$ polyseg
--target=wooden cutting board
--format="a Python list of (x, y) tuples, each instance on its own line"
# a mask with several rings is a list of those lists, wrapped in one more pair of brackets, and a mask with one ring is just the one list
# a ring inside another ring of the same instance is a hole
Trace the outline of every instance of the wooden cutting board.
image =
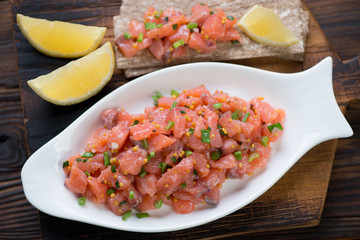
[[(226, 217), (193, 229), (166, 233), (145, 234), (118, 231), (57, 218), (41, 213), (39, 217), (44, 239), (82, 238), (119, 237), (125, 239), (184, 238), (189, 239), (231, 237), (246, 233), (317, 225), (320, 219), (330, 177), (337, 140), (332, 140), (318, 145), (301, 158), (280, 181), (258, 199), (242, 209)], [(35, 50), (31, 46), (14, 24), (14, 37), (16, 44), (21, 93), (24, 111), (29, 150), (31, 154), (60, 132), (97, 101), (116, 88), (132, 79), (126, 79), (121, 70), (116, 70), (110, 83), (96, 96), (78, 105), (63, 107), (53, 105), (41, 99), (27, 86), (26, 81), (51, 71), (65, 64), (70, 60), (51, 58), (43, 55)], [(16, 22), (16, 13), (47, 19), (53, 19), (100, 26), (106, 26), (108, 29), (103, 42), (112, 41), (113, 34), (112, 17), (119, 14), (120, 1), (115, 0), (91, 1), (52, 1), (11, 1), (14, 22)], [(264, 58), (233, 61), (235, 63), (278, 72), (297, 72), (310, 68), (327, 56), (334, 56), (334, 68), (341, 67), (314, 17), (310, 13), (310, 31), (308, 37), (304, 63), (272, 58)], [(334, 77), (334, 89), (339, 105), (344, 106), (352, 99), (358, 97), (353, 89), (356, 84), (350, 81), (344, 84), (342, 77)]]

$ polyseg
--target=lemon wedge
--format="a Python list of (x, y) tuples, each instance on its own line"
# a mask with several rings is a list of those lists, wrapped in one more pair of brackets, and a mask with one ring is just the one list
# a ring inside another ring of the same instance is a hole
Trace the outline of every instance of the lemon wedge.
[(21, 31), (33, 47), (44, 54), (54, 57), (67, 58), (71, 58), (82, 57), (96, 49), (99, 45), (104, 36), (106, 29), (105, 27), (89, 26), (59, 21), (53, 21), (25, 16), (21, 14), (17, 14), (17, 23)]
[(111, 78), (114, 70), (115, 62), (114, 53), (111, 44), (107, 41), (103, 46), (83, 57), (70, 62), (64, 66), (57, 69), (50, 73), (28, 81), (28, 85), (42, 98), (56, 105), (72, 105), (83, 101), (98, 93), (106, 84)]
[(280, 47), (284, 47), (293, 45), (299, 43), (300, 41), (294, 34), (290, 32), (288, 28), (283, 24), (278, 16), (271, 9), (263, 7), (259, 5), (255, 5), (244, 14), (239, 20), (238, 24), (243, 31), (251, 38), (255, 41), (266, 45)]

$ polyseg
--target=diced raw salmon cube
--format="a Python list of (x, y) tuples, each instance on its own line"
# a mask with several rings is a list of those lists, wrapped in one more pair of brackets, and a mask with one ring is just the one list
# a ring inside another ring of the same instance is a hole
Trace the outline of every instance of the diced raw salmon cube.
[(146, 175), (142, 177), (140, 176), (136, 176), (135, 179), (135, 185), (138, 191), (142, 194), (147, 194), (151, 197), (154, 196), (157, 191), (156, 182), (157, 184), (157, 178), (155, 175), (151, 174), (146, 174)]
[(131, 210), (132, 207), (131, 206), (127, 201), (125, 197), (119, 191), (115, 191), (115, 196), (113, 197), (108, 196), (107, 200), (107, 204), (110, 210), (115, 214), (119, 216), (120, 216)]
[(105, 184), (99, 183), (95, 177), (93, 177), (87, 179), (89, 188), (92, 194), (92, 201), (98, 204), (105, 202), (107, 198), (107, 194), (108, 186)]
[(121, 171), (124, 175), (130, 174), (135, 175), (139, 174), (141, 170), (141, 167), (146, 163), (147, 157), (147, 152), (137, 146), (133, 147), (135, 148), (131, 148), (125, 151), (124, 155), (121, 156), (119, 162), (120, 160), (120, 164), (119, 164)]
[(178, 200), (173, 200), (173, 208), (175, 212), (175, 213), (180, 214), (186, 214), (194, 211), (195, 209), (195, 203), (189, 200), (185, 200), (177, 199)]
[(65, 186), (71, 191), (75, 193), (81, 194), (85, 193), (88, 182), (87, 181), (87, 177), (85, 173), (79, 169), (77, 165), (73, 165), (71, 168), (70, 176), (65, 181)]
[(121, 149), (127, 140), (130, 132), (129, 129), (129, 127), (124, 122), (120, 122), (120, 123), (111, 129), (109, 133), (108, 140), (108, 145), (109, 149), (111, 149), (117, 151)]

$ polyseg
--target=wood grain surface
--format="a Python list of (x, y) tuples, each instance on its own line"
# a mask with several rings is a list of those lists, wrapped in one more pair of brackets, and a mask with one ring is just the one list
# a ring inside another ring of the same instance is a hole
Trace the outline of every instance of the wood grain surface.
[[(90, 24), (107, 25), (121, 3), (117, 1), (95, 1), (88, 3), (73, 0), (70, 4), (54, 1), (36, 1), (36, 4), (25, 1), (0, 1), (1, 24), (0, 45), (1, 52), (0, 79), (0, 148), (0, 210), (0, 239), (58, 239), (81, 238), (93, 239), (110, 238), (121, 234), (121, 238), (166, 239), (200, 239), (235, 239), (239, 234), (250, 233), (240, 236), (245, 239), (250, 238), (260, 239), (269, 237), (287, 239), (297, 239), (320, 238), (328, 239), (345, 238), (357, 238), (360, 234), (360, 179), (359, 136), (360, 102), (352, 99), (359, 99), (359, 52), (358, 40), (350, 47), (351, 51), (341, 45), (349, 43), (336, 36), (331, 44), (338, 43), (334, 48), (322, 33), (314, 18), (311, 26), (313, 35), (309, 35), (310, 40), (315, 42), (307, 48), (308, 58), (301, 67), (296, 63), (290, 63), (290, 71), (298, 71), (310, 67), (330, 53), (334, 58), (334, 87), (339, 104), (347, 108), (346, 117), (355, 131), (352, 138), (329, 141), (314, 148), (301, 160), (269, 191), (247, 207), (225, 218), (203, 226), (189, 230), (158, 234), (145, 234), (121, 232), (56, 218), (40, 213), (27, 202), (22, 191), (20, 176), (20, 170), (28, 155), (59, 132), (96, 101), (116, 87), (127, 81), (118, 70), (115, 74), (111, 85), (107, 86), (97, 97), (78, 105), (64, 108), (51, 105), (36, 98), (24, 83), (24, 80), (48, 72), (64, 64), (66, 60), (48, 58), (36, 52), (24, 39), (16, 28), (14, 16), (15, 12), (30, 13), (34, 16), (46, 18), (57, 17), (57, 19)], [(356, 39), (359, 27), (359, 7), (357, 1), (310, 1), (306, 2), (314, 14), (325, 21), (323, 29), (343, 34), (345, 39)], [(265, 68), (269, 68), (269, 62), (276, 62), (276, 71), (285, 72), (289, 71), (281, 61), (272, 59), (257, 59), (238, 63)], [(311, 179), (320, 179), (317, 173), (330, 180), (303, 185)], [(258, 233), (261, 231), (300, 227), (304, 228)], [(345, 30), (335, 24), (336, 21), (346, 24)], [(107, 32), (106, 39), (111, 39), (111, 29)], [(30, 111), (31, 108), (44, 110)], [(40, 129), (41, 125), (50, 126)], [(340, 15), (335, 15), (340, 8)], [(332, 160), (336, 150), (335, 161)], [(328, 184), (329, 189), (325, 200)], [(319, 168), (307, 169), (315, 166)]]

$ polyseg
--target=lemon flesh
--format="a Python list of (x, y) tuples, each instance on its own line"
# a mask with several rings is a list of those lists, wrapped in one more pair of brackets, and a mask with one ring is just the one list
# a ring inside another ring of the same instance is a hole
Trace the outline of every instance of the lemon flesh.
[(114, 69), (115, 63), (113, 50), (111, 44), (108, 42), (101, 47), (87, 55), (74, 61), (70, 62), (64, 66), (57, 69), (46, 75), (39, 76), (38, 78), (28, 81), (28, 85), (41, 97), (46, 100), (57, 105), (72, 105), (83, 101), (98, 93), (106, 84), (111, 79)]
[(259, 5), (256, 5), (249, 9), (246, 13), (239, 21), (238, 24), (247, 35), (255, 41), (266, 45), (278, 47), (284, 47), (293, 45), (299, 43), (300, 41), (294, 34), (290, 32), (288, 28), (282, 23), (280, 19), (271, 9), (263, 7)]
[(21, 31), (33, 47), (44, 54), (54, 57), (67, 58), (75, 58), (84, 56), (97, 48), (103, 38), (106, 31), (105, 27), (88, 26), (60, 21), (52, 21), (25, 16), (21, 14), (17, 14), (17, 23)]

